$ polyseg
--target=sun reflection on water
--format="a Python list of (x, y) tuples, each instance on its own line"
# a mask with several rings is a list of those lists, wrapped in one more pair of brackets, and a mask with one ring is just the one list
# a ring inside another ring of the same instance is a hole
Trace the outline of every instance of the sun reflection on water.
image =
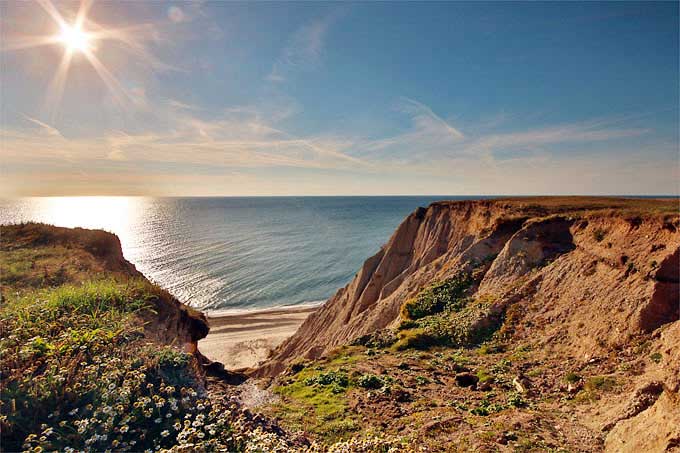
[(94, 197), (61, 197), (35, 198), (25, 205), (21, 213), (22, 219), (29, 219), (63, 227), (79, 227), (93, 229), (102, 229), (117, 234), (123, 245), (137, 242), (132, 237), (135, 233), (133, 226), (143, 213), (144, 198), (92, 196)]

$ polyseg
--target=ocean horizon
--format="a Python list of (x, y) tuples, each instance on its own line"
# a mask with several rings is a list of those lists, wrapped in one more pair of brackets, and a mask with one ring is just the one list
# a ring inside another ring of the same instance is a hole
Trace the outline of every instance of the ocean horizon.
[(258, 197), (32, 197), (0, 200), (0, 224), (34, 221), (65, 227), (101, 229), (114, 233), (120, 238), (124, 256), (143, 274), (169, 291), (184, 303), (213, 315), (284, 307), (320, 304), (349, 282), (366, 259), (376, 253), (403, 219), (416, 208), (436, 201), (495, 198), (490, 196), (444, 196), (286, 196)]

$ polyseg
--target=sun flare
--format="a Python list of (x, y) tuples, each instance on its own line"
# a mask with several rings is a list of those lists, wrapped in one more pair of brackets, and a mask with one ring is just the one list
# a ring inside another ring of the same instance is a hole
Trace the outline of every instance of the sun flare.
[(115, 104), (123, 108), (131, 103), (130, 96), (100, 58), (104, 50), (103, 41), (116, 41), (123, 44), (137, 53), (146, 56), (145, 50), (133, 34), (145, 29), (143, 25), (112, 28), (103, 26), (87, 16), (94, 0), (78, 0), (79, 6), (75, 15), (70, 10), (64, 16), (52, 0), (35, 0), (55, 24), (50, 33), (26, 37), (4, 46), (0, 46), (0, 51), (25, 49), (54, 44), (62, 49), (62, 54), (46, 93), (44, 105), (48, 115), (53, 119), (62, 98), (67, 77), (75, 58), (79, 54), (92, 66), (99, 77), (108, 89)]
[(59, 40), (71, 53), (76, 51), (83, 52), (93, 50), (93, 44), (91, 35), (84, 31), (76, 25), (72, 26), (67, 25), (63, 25), (59, 36)]

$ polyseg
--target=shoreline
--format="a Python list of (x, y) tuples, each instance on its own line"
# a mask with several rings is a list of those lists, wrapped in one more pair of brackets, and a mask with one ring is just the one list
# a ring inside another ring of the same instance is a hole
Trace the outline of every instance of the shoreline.
[(327, 301), (325, 300), (319, 301), (308, 302), (292, 305), (279, 305), (261, 308), (257, 307), (253, 308), (235, 308), (220, 310), (210, 311), (198, 309), (204, 313), (207, 318), (217, 318), (253, 314), (287, 312), (294, 312), (302, 310), (314, 310), (322, 306)]
[(269, 352), (293, 334), (309, 315), (321, 307), (322, 303), (301, 305), (239, 310), (206, 314), (210, 328), (210, 332), (207, 337), (199, 341), (198, 346), (200, 352), (209, 359), (223, 364), (226, 369), (233, 370), (254, 367), (268, 356)]

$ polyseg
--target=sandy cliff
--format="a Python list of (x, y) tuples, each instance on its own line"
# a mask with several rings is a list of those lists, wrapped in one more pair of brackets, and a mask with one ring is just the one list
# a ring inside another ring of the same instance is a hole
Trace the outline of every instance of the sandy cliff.
[(352, 281), (329, 299), (323, 307), (307, 319), (296, 334), (276, 349), (260, 374), (276, 374), (297, 357), (318, 358), (362, 336), (399, 325), (401, 306), (430, 284), (462, 273), (473, 277), (472, 298), (493, 302), (474, 323), (497, 322), (511, 343), (529, 340), (550, 360), (576, 363), (615, 363), (618, 353), (630, 357), (631, 351), (655, 351), (658, 363), (630, 373), (616, 399), (602, 400), (579, 409), (587, 428), (603, 434), (607, 451), (664, 451), (680, 447), (679, 419), (680, 409), (680, 357), (677, 352), (680, 311), (680, 222), (678, 200), (636, 200), (574, 197), (566, 198), (545, 197), (481, 201), (441, 202), (416, 210), (404, 220), (381, 250), (366, 261)]
[(379, 252), (367, 260), (354, 279), (305, 322), (296, 334), (277, 349), (272, 356), (273, 363), (301, 356), (315, 358), (358, 337), (395, 324), (401, 305), (432, 281), (442, 280), (462, 271), (477, 273), (477, 293), (493, 295), (500, 305), (519, 304), (536, 332), (545, 336), (547, 345), (575, 355), (591, 354), (599, 347), (615, 347), (640, 332), (647, 332), (678, 318), (678, 248), (680, 244), (678, 217), (673, 212), (676, 201), (646, 201), (594, 198), (532, 198), (484, 201), (442, 202), (418, 209), (406, 218)]

